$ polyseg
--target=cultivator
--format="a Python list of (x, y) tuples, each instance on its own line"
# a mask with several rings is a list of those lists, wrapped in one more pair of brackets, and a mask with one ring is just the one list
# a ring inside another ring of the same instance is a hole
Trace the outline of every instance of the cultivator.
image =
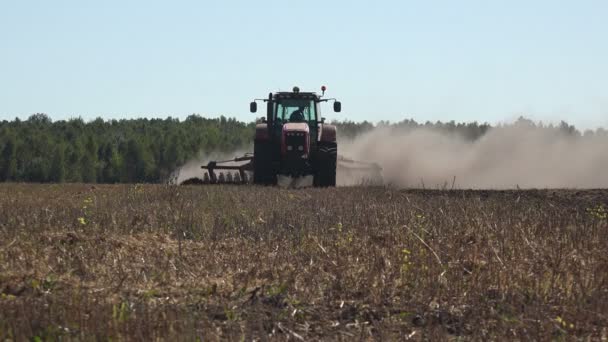
[(337, 155), (336, 126), (325, 123), (325, 118), (320, 117), (320, 104), (332, 100), (334, 112), (341, 112), (341, 103), (335, 99), (323, 99), (326, 88), (321, 88), (323, 93), (319, 95), (313, 92), (300, 92), (299, 87), (294, 87), (292, 92), (270, 93), (267, 99), (258, 99), (250, 104), (250, 112), (257, 112), (257, 101), (264, 101), (267, 106), (266, 117), (261, 118), (256, 125), (254, 140), (254, 152), (230, 160), (212, 161), (201, 167), (205, 172), (201, 178), (196, 177), (186, 180), (181, 184), (223, 184), (228, 183), (241, 184), (252, 183), (262, 185), (281, 185), (293, 187), (309, 186), (322, 187), (336, 187), (336, 176), (338, 172), (350, 177), (354, 174), (365, 175), (361, 179), (369, 180), (373, 183), (381, 182), (381, 169), (377, 164), (355, 161)]
[(248, 153), (243, 156), (228, 160), (218, 161), (211, 161), (206, 165), (200, 167), (205, 170), (201, 179), (197, 177), (187, 179), (181, 183), (182, 185), (199, 184), (246, 184), (251, 182), (253, 169), (252, 160), (253, 162), (253, 154)]
[[(243, 156), (232, 159), (220, 161), (211, 161), (200, 168), (205, 170), (201, 178), (196, 177), (185, 180), (180, 184), (184, 185), (205, 184), (246, 184), (253, 183), (253, 153), (248, 153)], [(342, 156), (337, 156), (337, 173), (343, 177), (351, 181), (347, 183), (357, 183), (378, 185), (383, 183), (382, 172), (382, 168), (376, 163), (356, 161)]]

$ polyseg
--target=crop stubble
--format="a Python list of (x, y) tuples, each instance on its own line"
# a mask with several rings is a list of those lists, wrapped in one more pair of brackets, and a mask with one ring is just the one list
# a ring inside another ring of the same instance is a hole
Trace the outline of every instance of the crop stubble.
[(227, 186), (185, 187), (154, 185), (38, 185), (8, 184), (0, 185), (0, 338), (121, 339), (265, 339), (412, 339), (465, 338), (552, 339), (560, 336), (602, 338), (608, 334), (608, 190), (447, 191), (427, 190), (402, 190), (378, 187), (290, 190), (272, 188)]

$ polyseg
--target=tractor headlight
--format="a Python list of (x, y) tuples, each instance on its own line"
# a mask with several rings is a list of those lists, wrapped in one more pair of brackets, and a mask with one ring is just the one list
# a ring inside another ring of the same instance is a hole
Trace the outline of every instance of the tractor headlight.
[(290, 145), (288, 145), (287, 148), (287, 150), (292, 151), (293, 149), (294, 148)]
[(301, 144), (299, 147), (298, 145), (298, 150), (301, 151), (303, 151), (303, 147)]

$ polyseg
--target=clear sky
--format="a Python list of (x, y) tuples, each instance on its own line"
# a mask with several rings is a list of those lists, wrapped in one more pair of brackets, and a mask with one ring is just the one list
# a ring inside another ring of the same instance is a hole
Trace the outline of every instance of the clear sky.
[(73, 0), (0, 0), (0, 119), (25, 118), (36, 111), (49, 114), (53, 119), (82, 118), (185, 117), (193, 112), (208, 116), (224, 115), (248, 121), (254, 120), (247, 107), (250, 99), (298, 85), (304, 90), (316, 90), (325, 83), (330, 96), (341, 98), (344, 111), (336, 116), (327, 105), (324, 116), (330, 119), (377, 120), (441, 120), (502, 122), (523, 114), (535, 120), (565, 120), (583, 127), (608, 126), (608, 0), (568, 0), (356, 1), (308, 1), (201, 0), (197, 1), (111, 0), (97, 1)]

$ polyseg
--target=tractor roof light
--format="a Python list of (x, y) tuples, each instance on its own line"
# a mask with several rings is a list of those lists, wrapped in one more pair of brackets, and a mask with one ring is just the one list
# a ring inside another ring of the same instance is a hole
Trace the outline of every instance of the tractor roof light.
[(323, 96), (325, 92), (327, 89), (328, 88), (324, 85), (321, 87), (322, 95)]
[(295, 86), (293, 88), (293, 93), (297, 93), (296, 94), (300, 92), (300, 91), (299, 87)]

